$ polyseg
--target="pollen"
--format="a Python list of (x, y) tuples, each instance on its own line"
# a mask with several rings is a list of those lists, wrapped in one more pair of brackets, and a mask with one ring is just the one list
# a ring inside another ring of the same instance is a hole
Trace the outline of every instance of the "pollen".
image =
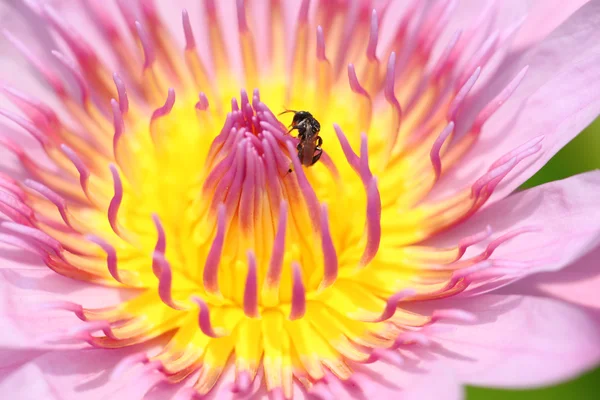
[[(465, 257), (466, 249), (491, 237), (489, 229), (444, 249), (426, 246), (422, 241), (470, 216), (483, 206), (501, 180), (523, 159), (539, 151), (542, 137), (528, 142), (499, 160), (473, 184), (446, 198), (428, 199), (438, 180), (471, 148), (485, 122), (516, 88), (526, 72), (525, 68), (466, 126), (455, 123), (491, 54), (510, 34), (497, 35), (466, 62), (458, 62), (462, 51), (474, 38), (456, 33), (434, 58), (432, 50), (454, 3), (441, 1), (414, 32), (406, 27), (420, 15), (419, 1), (394, 26), (394, 41), (379, 43), (380, 21), (386, 9), (349, 13), (332, 2), (322, 2), (313, 16), (307, 0), (300, 4), (291, 40), (282, 39), (284, 2), (270, 1), (266, 38), (258, 38), (242, 1), (237, 1), (237, 32), (242, 68), (234, 68), (224, 23), (218, 16), (216, 1), (204, 0), (204, 27), (183, 10), (181, 23), (186, 45), (181, 50), (151, 1), (141, 1), (141, 17), (136, 21), (125, 2), (119, 2), (128, 30), (122, 31), (91, 2), (86, 3), (118, 65), (118, 74), (48, 5), (37, 10), (69, 47), (69, 55), (53, 52), (76, 91), (11, 33), (5, 34), (55, 92), (62, 104), (60, 112), (14, 88), (2, 89), (24, 115), (0, 111), (39, 142), (50, 162), (42, 164), (17, 143), (2, 137), (2, 145), (13, 151), (32, 177), (21, 183), (1, 174), (0, 210), (11, 219), (0, 224), (18, 236), (2, 240), (39, 254), (50, 269), (69, 278), (133, 291), (129, 299), (97, 310), (69, 302), (46, 304), (46, 308), (73, 311), (83, 322), (60, 337), (106, 348), (122, 348), (154, 341), (161, 344), (121, 362), (114, 374), (124, 374), (131, 365), (142, 363), (160, 372), (160, 379), (174, 384), (191, 379), (194, 394), (207, 395), (228, 376), (234, 376), (232, 391), (250, 395), (262, 382), (274, 397), (292, 398), (297, 387), (318, 395), (332, 381), (362, 390), (358, 375), (372, 362), (401, 363), (400, 347), (425, 340), (418, 332), (441, 319), (470, 319), (458, 311), (423, 316), (405, 306), (413, 302), (450, 296), (485, 283), (495, 276), (483, 270), (504, 265), (490, 256), (505, 241), (527, 230), (497, 238), (481, 253)], [(320, 122), (323, 153), (319, 161), (307, 168), (298, 157), (298, 138), (287, 130), (292, 118), (285, 109), (308, 110)], [(208, 55), (196, 46), (199, 37), (206, 38)], [(134, 58), (130, 38), (137, 43), (138, 56)]]

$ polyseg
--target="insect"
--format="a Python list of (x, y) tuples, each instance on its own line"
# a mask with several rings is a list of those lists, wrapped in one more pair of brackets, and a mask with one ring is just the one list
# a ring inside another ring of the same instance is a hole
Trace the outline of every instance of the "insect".
[(302, 111), (286, 110), (279, 115), (290, 112), (294, 112), (294, 116), (292, 120), (291, 127), (288, 133), (292, 132), (294, 130), (298, 130), (298, 138), (300, 140), (297, 146), (298, 156), (302, 165), (311, 166), (317, 162), (321, 158), (323, 150), (321, 148), (323, 141), (319, 135), (320, 129), (320, 124), (309, 111)]

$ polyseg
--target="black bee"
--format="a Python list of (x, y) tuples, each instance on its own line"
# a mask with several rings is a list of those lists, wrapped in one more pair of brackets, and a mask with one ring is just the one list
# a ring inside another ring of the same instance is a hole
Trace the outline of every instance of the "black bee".
[(310, 112), (306, 111), (301, 111), (287, 110), (280, 114), (291, 112), (295, 113), (288, 134), (294, 130), (298, 130), (298, 138), (300, 141), (297, 146), (298, 156), (302, 165), (311, 166), (317, 162), (322, 155), (323, 150), (321, 148), (323, 140), (319, 135), (320, 131), (320, 123), (314, 118)]

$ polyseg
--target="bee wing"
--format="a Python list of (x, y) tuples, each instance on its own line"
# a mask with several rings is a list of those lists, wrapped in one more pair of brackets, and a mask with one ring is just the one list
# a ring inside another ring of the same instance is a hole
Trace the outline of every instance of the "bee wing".
[(310, 140), (306, 140), (303, 145), (301, 156), (301, 163), (306, 166), (308, 166), (312, 165), (312, 161), (314, 154), (316, 146), (316, 145), (315, 141)]

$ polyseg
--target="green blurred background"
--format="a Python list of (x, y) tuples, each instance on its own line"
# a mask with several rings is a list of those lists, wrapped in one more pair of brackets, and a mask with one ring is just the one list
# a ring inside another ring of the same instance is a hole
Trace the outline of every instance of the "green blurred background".
[[(544, 168), (523, 185), (523, 189), (550, 181), (562, 179), (578, 173), (600, 168), (600, 117), (548, 162)], [(567, 399), (588, 400), (600, 399), (600, 367), (572, 381), (557, 386), (534, 390), (496, 390), (473, 387), (467, 387), (467, 400), (539, 400), (563, 400)]]

